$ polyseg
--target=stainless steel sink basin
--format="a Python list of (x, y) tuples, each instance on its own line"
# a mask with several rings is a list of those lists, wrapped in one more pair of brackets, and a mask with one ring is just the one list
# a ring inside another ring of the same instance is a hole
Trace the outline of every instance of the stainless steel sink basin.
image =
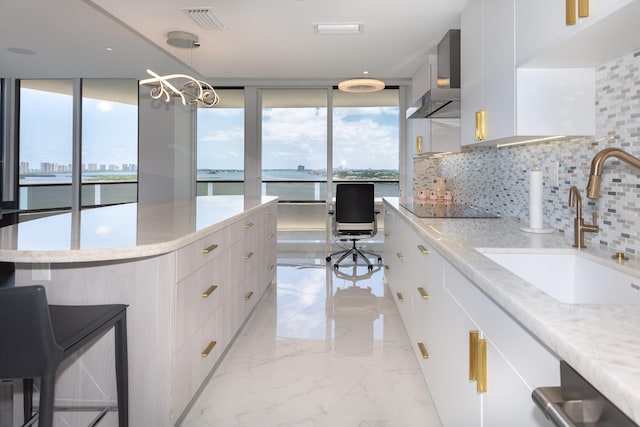
[(515, 252), (511, 250), (483, 248), (476, 248), (484, 255), (538, 288), (560, 302), (575, 304), (640, 304), (640, 278), (623, 272), (611, 267), (588, 258), (576, 251), (558, 253), (554, 252)]

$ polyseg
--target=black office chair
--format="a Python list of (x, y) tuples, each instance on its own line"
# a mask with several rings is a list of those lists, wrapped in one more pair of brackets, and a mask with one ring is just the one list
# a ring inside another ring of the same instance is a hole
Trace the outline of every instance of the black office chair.
[(374, 237), (377, 232), (377, 221), (376, 216), (380, 212), (374, 208), (374, 185), (369, 183), (341, 183), (336, 185), (336, 197), (335, 210), (328, 211), (333, 218), (333, 234), (344, 241), (350, 240), (353, 244), (351, 248), (329, 254), (326, 258), (326, 262), (330, 262), (334, 256), (341, 255), (333, 267), (338, 268), (340, 263), (349, 256), (353, 257), (353, 262), (357, 263), (358, 256), (366, 262), (368, 269), (372, 271), (373, 265), (366, 255), (377, 258), (378, 264), (382, 264), (381, 256), (373, 252), (356, 247), (356, 242), (361, 239)]
[[(56, 371), (61, 362), (107, 330), (115, 328), (116, 371), (119, 427), (128, 426), (128, 375), (126, 321), (126, 305), (119, 304), (84, 306), (68, 306), (48, 305), (45, 290), (42, 286), (25, 286), (0, 289), (0, 379), (23, 379), (24, 397), (24, 425), (32, 425), (37, 417), (40, 427), (49, 427), (53, 425), (54, 397)], [(33, 378), (40, 378), (40, 396), (38, 413), (32, 416), (33, 400)], [(104, 408), (96, 420), (101, 419), (110, 408)]]

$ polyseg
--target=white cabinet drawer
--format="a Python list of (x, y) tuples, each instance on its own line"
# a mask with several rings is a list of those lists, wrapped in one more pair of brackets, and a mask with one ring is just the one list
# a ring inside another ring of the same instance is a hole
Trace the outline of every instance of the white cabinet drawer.
[(177, 284), (176, 313), (176, 349), (180, 349), (184, 343), (203, 323), (209, 316), (217, 310), (224, 295), (229, 293), (229, 279), (228, 252), (223, 252), (214, 260), (206, 264), (198, 270)]
[(223, 332), (221, 315), (222, 311), (217, 309), (175, 355), (174, 366), (172, 377), (174, 414), (180, 414), (194, 395), (220, 357), (228, 342), (223, 339)]
[(258, 212), (241, 219), (233, 224), (229, 227), (230, 237), (230, 243), (233, 244), (241, 240), (249, 238), (254, 238), (258, 235), (258, 230), (261, 229), (261, 213)]
[(226, 228), (215, 232), (199, 240), (180, 249), (176, 253), (177, 261), (176, 270), (176, 282), (178, 282), (208, 262), (212, 260), (228, 249), (229, 245), (229, 230)]

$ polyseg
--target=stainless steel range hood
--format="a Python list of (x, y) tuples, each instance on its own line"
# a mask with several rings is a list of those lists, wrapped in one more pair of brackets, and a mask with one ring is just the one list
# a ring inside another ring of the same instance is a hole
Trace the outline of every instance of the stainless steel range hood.
[(437, 46), (437, 74), (432, 68), (431, 77), (431, 89), (422, 96), (417, 104), (408, 113), (407, 118), (460, 118), (460, 29), (450, 29)]

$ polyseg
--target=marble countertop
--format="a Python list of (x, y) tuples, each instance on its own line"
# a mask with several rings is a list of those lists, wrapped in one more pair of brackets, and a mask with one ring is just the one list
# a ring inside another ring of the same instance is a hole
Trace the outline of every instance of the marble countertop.
[(202, 196), (189, 201), (133, 203), (83, 210), (77, 213), (63, 213), (0, 228), (0, 261), (31, 263), (88, 262), (138, 258), (171, 252), (195, 241), (241, 217), (249, 215), (262, 205), (277, 202), (277, 197), (247, 198), (240, 196)]
[[(384, 198), (387, 204), (406, 218), (420, 236), (437, 249), (442, 255), (558, 356), (569, 363), (634, 421), (640, 424), (640, 305), (566, 304), (557, 301), (540, 290), (489, 259), (474, 248), (500, 248), (515, 252), (521, 250), (545, 252), (575, 252), (572, 241), (559, 232), (548, 234), (533, 234), (520, 231), (520, 224), (510, 219), (468, 219), (418, 218), (400, 205), (400, 198)], [(640, 260), (635, 256), (621, 265), (611, 259), (612, 252), (602, 247), (581, 249), (580, 254), (612, 266), (640, 278)]]

